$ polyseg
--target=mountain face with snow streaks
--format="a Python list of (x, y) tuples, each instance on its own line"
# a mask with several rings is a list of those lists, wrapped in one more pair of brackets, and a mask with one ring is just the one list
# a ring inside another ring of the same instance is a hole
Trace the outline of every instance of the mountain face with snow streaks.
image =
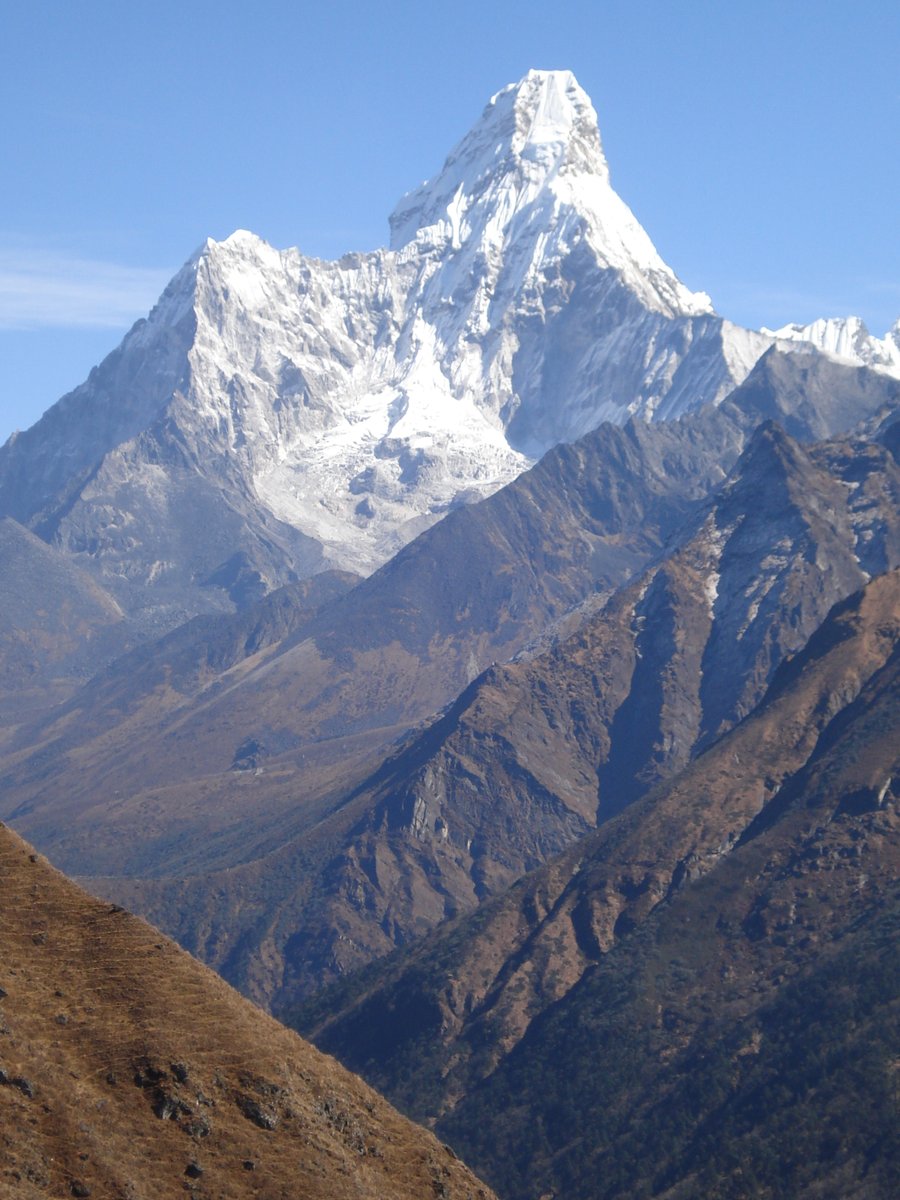
[(574, 440), (607, 419), (670, 417), (726, 395), (773, 339), (732, 326), (714, 314), (708, 298), (682, 286), (611, 185), (593, 107), (569, 71), (534, 71), (496, 95), (435, 177), (403, 198), (391, 218), (391, 248), (326, 262), (274, 248), (247, 231), (205, 244), (174, 278), (154, 310), (83, 383), (0, 451), (0, 509), (88, 566), (126, 609), (168, 626), (190, 612), (224, 607), (332, 565), (367, 574), (450, 508), (498, 490), (557, 442)]
[[(731, 1156), (750, 1128), (765, 1152), (746, 1157), (772, 1196), (894, 1196), (871, 1165), (890, 1134), (896, 1039), (883, 1018), (900, 992), (865, 982), (896, 967), (900, 654), (900, 324), (879, 340), (855, 317), (756, 333), (733, 326), (678, 280), (612, 187), (593, 107), (568, 71), (534, 71), (498, 93), (436, 174), (403, 197), (392, 214), (390, 247), (323, 262), (241, 231), (200, 247), (153, 309), (82, 385), (0, 450), (0, 814), (114, 905), (81, 901), (0, 827), (0, 851), (27, 890), (121, 925), (119, 902), (136, 908), (260, 1004), (289, 1016), (471, 1154), (507, 1196), (745, 1195)], [(226, 1083), (211, 1073), (220, 1108), (241, 1124), (250, 1086), (288, 1121), (304, 1110), (260, 1074)], [(13, 896), (20, 949), (47, 960), (29, 908)], [(187, 1097), (174, 1048), (147, 1081)], [(825, 996), (823, 1033), (809, 1039), (805, 988)], [(852, 1127), (838, 1163), (821, 1116)], [(793, 1142), (785, 1180), (772, 1173), (782, 1125)], [(0, 1100), (22, 1108), (29, 1097), (0, 1069)], [(83, 932), (52, 920), (49, 934), (81, 947)], [(448, 1192), (426, 1146), (427, 1191)], [(839, 1011), (850, 980), (860, 1020)], [(741, 1115), (737, 1125), (721, 1100), (724, 1079)], [(823, 1076), (819, 1047), (839, 1048)], [(183, 983), (175, 954), (153, 942)], [(782, 1089), (785, 1072), (814, 1088)]]

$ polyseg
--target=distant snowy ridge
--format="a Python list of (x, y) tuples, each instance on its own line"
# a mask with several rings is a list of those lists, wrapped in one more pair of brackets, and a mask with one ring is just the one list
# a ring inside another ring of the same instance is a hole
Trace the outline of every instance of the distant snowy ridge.
[(836, 358), (866, 366), (900, 378), (900, 319), (889, 329), (883, 338), (874, 337), (860, 318), (852, 316), (844, 318), (822, 318), (806, 325), (790, 324), (774, 331), (763, 328), (762, 332), (778, 339), (808, 343)]

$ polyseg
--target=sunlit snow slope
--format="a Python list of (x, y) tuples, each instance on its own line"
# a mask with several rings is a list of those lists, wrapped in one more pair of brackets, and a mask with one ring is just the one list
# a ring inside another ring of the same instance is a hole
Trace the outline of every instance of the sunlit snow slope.
[(807, 325), (790, 324), (772, 332), (772, 336), (784, 340), (810, 343), (818, 349), (837, 358), (861, 364), (900, 378), (900, 319), (895, 323), (882, 339), (872, 335), (862, 320), (856, 317), (819, 319)]

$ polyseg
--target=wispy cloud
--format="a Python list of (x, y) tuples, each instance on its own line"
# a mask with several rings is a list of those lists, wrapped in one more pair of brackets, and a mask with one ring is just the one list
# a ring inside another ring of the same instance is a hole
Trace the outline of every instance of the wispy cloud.
[(173, 274), (171, 270), (136, 267), (69, 256), (54, 252), (24, 247), (4, 248), (0, 245), (0, 329), (26, 330), (47, 327), (92, 328), (122, 328), (149, 310)]
[(764, 310), (769, 309), (777, 311), (814, 311), (822, 316), (851, 315), (843, 311), (844, 307), (840, 298), (822, 291), (809, 290), (787, 286), (762, 286), (737, 282), (730, 289), (731, 296), (740, 303), (753, 306)]
[(872, 295), (881, 298), (887, 298), (894, 304), (900, 306), (900, 281), (895, 280), (875, 281), (869, 280), (863, 285)]

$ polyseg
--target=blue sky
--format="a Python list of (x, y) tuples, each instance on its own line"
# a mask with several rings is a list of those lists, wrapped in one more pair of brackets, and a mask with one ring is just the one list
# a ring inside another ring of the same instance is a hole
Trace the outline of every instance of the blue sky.
[(880, 335), (900, 313), (900, 71), (900, 6), (893, 0), (753, 0), (728, 4), (703, 0), (528, 0), (430, 5), (399, 0), (369, 3), (257, 0), (256, 6), (203, 0), (136, 2), (25, 0), (5, 6), (0, 34), (0, 315), (0, 440), (14, 427), (26, 427), (116, 345), (132, 321), (149, 309), (168, 277), (208, 235), (220, 238), (243, 226), (275, 243), (326, 257), (385, 243), (388, 214), (402, 193), (438, 169), (451, 146), (477, 118), (490, 95), (531, 67), (572, 69), (594, 101), (614, 184), (673, 268), (690, 287), (708, 291), (721, 314), (753, 326), (856, 312)]

